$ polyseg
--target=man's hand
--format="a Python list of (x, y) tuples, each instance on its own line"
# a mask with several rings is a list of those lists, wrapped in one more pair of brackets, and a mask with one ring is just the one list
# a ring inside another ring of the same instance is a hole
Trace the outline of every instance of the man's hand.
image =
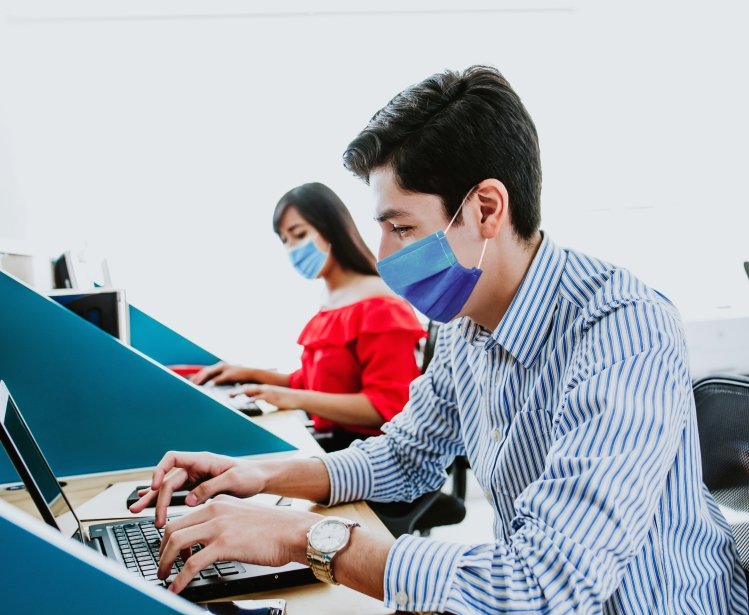
[(211, 381), (216, 385), (240, 382), (247, 382), (253, 380), (253, 369), (229, 364), (223, 361), (210, 366), (205, 367), (189, 379), (195, 384), (201, 385)]
[(306, 391), (287, 387), (264, 384), (250, 384), (237, 389), (229, 394), (233, 397), (237, 395), (244, 394), (254, 400), (263, 400), (281, 409), (295, 409), (304, 408), (304, 400)]
[(185, 501), (188, 506), (195, 506), (218, 494), (226, 493), (242, 497), (248, 497), (261, 492), (265, 484), (265, 475), (262, 464), (210, 453), (168, 452), (159, 463), (154, 472), (150, 488), (138, 493), (142, 497), (129, 508), (132, 513), (139, 513), (156, 498), (155, 525), (160, 528), (165, 524), (168, 504), (174, 491), (184, 488), (192, 489)]
[[(323, 516), (311, 512), (279, 509), (245, 502), (229, 496), (220, 495), (202, 508), (172, 521), (167, 525), (161, 545), (158, 577), (163, 580), (168, 577), (175, 559), (181, 554), (186, 563), (169, 587), (170, 592), (179, 593), (203, 569), (216, 561), (235, 560), (269, 566), (279, 566), (295, 561), (306, 564), (307, 530)], [(191, 547), (201, 544), (202, 549), (190, 556)]]

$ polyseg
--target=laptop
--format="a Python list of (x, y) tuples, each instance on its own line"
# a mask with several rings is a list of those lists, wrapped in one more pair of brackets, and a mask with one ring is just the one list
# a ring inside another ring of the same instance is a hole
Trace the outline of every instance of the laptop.
[[(87, 532), (82, 526), (75, 512), (7, 388), (4, 382), (0, 380), (0, 440), (45, 522), (65, 535), (86, 545), (121, 564), (128, 570), (151, 584), (166, 587), (184, 564), (180, 557), (176, 562), (167, 581), (161, 581), (156, 576), (159, 547), (164, 530), (155, 527), (153, 518), (125, 520), (89, 526)], [(220, 561), (206, 568), (180, 593), (183, 597), (193, 601), (204, 601), (233, 595), (312, 583), (317, 581), (309, 568), (295, 562), (281, 567), (257, 566), (238, 562)]]

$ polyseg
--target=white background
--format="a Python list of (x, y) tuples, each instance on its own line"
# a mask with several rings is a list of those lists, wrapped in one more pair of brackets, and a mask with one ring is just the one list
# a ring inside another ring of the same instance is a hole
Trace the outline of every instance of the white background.
[(674, 300), (687, 321), (749, 316), (749, 284), (741, 264), (749, 258), (749, 211), (745, 187), (749, 165), (747, 2), (608, 1), (380, 2), (352, 6), (345, 2), (72, 1), (0, 0), (0, 238), (23, 241), (48, 255), (83, 246), (107, 256), (115, 284), (126, 288), (130, 301), (226, 359), (270, 367), (293, 368), (298, 354), (296, 335), (318, 306), (322, 283), (302, 281), (293, 271), (271, 228), (271, 213), (280, 195), (304, 181), (322, 181), (337, 191), (350, 208), (366, 240), (376, 251), (377, 235), (369, 189), (343, 169), (340, 154), (378, 108), (405, 87), (445, 68), (459, 69), (475, 63), (494, 64), (508, 77), (534, 118), (540, 135), (544, 174), (542, 226), (555, 241), (627, 267)]

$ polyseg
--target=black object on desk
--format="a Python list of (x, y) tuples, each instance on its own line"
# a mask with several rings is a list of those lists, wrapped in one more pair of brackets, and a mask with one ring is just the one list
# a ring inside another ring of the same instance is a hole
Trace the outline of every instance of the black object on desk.
[[(185, 498), (191, 492), (188, 490), (183, 490), (181, 491), (177, 491), (173, 493), (169, 505), (185, 505)], [(146, 485), (144, 486), (138, 486), (128, 495), (127, 502), (128, 509), (133, 504), (134, 504), (141, 498), (137, 493), (141, 490), (150, 488)], [(146, 508), (154, 508), (156, 504), (155, 498)]]
[(216, 615), (286, 615), (286, 601), (282, 599), (261, 599), (259, 600), (243, 600), (223, 602), (216, 602), (199, 605), (205, 610)]

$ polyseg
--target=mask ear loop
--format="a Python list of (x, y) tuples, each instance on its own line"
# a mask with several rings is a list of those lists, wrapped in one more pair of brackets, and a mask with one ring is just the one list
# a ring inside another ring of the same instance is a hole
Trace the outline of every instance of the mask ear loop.
[(468, 198), (471, 196), (477, 186), (474, 186), (466, 195), (462, 201), (460, 205), (456, 211), (453, 217), (450, 221), (444, 232), (446, 235), (449, 230), (453, 224)]
[[(475, 185), (466, 195), (460, 205), (453, 217), (444, 231), (445, 236), (453, 224), (466, 201), (472, 194), (476, 187)], [(484, 257), (488, 242), (488, 237), (484, 243), (477, 268), (480, 269)]]
[(479, 261), (477, 267), (477, 269), (481, 269), (481, 266), (487, 246), (488, 242), (488, 238), (486, 238), (483, 246)]

